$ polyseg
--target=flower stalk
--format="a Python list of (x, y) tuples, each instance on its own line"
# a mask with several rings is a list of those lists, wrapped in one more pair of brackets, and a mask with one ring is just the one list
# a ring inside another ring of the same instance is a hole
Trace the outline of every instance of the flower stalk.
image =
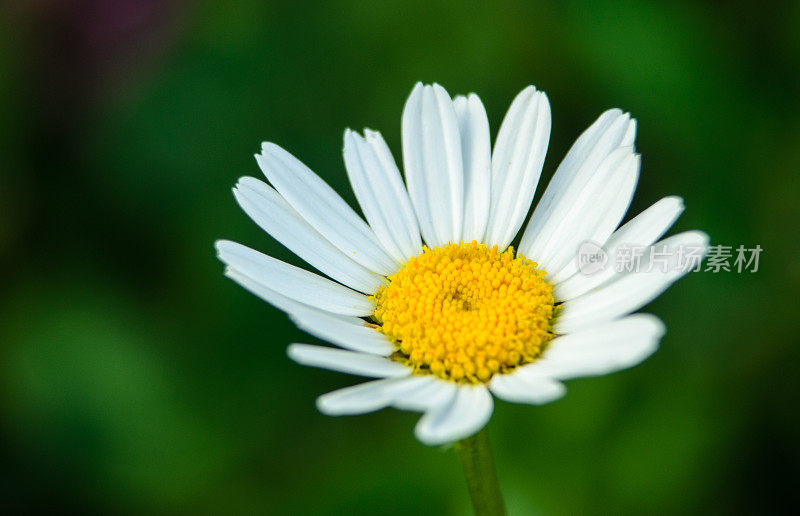
[(505, 508), (497, 477), (496, 471), (489, 444), (486, 428), (481, 431), (456, 443), (455, 448), (460, 458), (465, 475), (474, 512), (476, 516), (497, 516), (506, 514)]

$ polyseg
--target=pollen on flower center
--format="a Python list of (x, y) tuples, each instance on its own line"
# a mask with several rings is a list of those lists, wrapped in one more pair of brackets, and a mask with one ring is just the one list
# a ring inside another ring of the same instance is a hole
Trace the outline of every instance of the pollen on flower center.
[(390, 338), (397, 348), (392, 358), (413, 367), (415, 374), (430, 374), (460, 383), (486, 383), (494, 374), (505, 373), (520, 365), (534, 361), (540, 356), (552, 336), (550, 323), (554, 309), (552, 286), (543, 279), (545, 272), (538, 269), (536, 263), (521, 256), (514, 257), (512, 248), (500, 253), (497, 248), (471, 242), (424, 249), (423, 253), (411, 259), (396, 273), (388, 277), (389, 284), (380, 288), (373, 297), (376, 305), (374, 316), (379, 326), (377, 330)]

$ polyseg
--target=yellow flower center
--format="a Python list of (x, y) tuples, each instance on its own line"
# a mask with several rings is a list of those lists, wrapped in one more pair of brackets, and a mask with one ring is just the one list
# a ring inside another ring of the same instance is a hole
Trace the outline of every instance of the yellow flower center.
[(380, 326), (376, 329), (391, 339), (398, 349), (391, 357), (414, 368), (415, 374), (429, 374), (460, 383), (485, 383), (495, 374), (508, 372), (516, 367), (537, 360), (552, 337), (550, 322), (553, 316), (554, 302), (551, 285), (544, 280), (545, 272), (538, 269), (536, 263), (519, 255), (515, 257), (511, 248), (501, 253), (496, 246), (490, 249), (485, 244), (463, 243), (425, 249), (422, 254), (411, 259), (396, 273), (388, 277), (389, 284), (380, 288), (373, 297), (376, 304), (374, 317)]

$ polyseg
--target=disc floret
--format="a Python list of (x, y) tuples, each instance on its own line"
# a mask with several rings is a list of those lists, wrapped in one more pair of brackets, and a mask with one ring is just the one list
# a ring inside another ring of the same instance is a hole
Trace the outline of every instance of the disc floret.
[(373, 297), (376, 307), (374, 318), (381, 325), (377, 329), (389, 338), (398, 347), (392, 359), (403, 362), (414, 369), (415, 374), (432, 374), (441, 378), (461, 383), (486, 383), (494, 374), (502, 374), (539, 358), (552, 337), (551, 324), (554, 308), (552, 286), (544, 280), (545, 272), (538, 269), (536, 263), (520, 255), (515, 257), (512, 247), (500, 252), (496, 246), (490, 248), (475, 241), (424, 249), (423, 253), (410, 259), (399, 271), (389, 277), (389, 284), (380, 288)]

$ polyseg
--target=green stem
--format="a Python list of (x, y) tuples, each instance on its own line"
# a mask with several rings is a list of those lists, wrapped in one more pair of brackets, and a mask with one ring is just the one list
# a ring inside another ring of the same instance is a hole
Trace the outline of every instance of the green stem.
[(506, 514), (504, 504), (497, 477), (493, 459), (491, 453), (486, 428), (472, 436), (458, 442), (455, 447), (460, 457), (465, 474), (472, 504), (476, 516), (494, 516)]

